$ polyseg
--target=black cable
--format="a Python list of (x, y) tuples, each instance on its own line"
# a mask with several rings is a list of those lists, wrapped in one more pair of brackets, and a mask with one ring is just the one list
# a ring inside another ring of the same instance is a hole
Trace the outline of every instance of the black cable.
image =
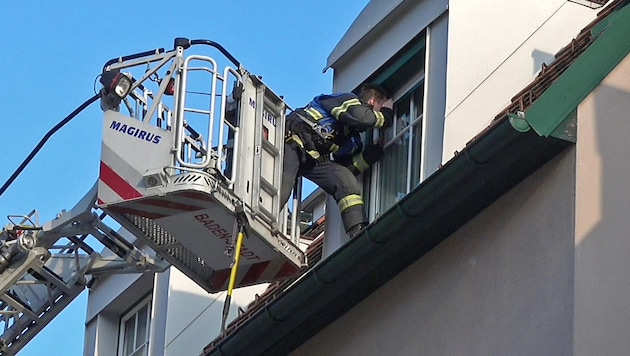
[(103, 71), (109, 66), (115, 63), (122, 62), (126, 61), (156, 54), (160, 54), (165, 52), (164, 48), (157, 48), (159, 49), (151, 50), (134, 54), (117, 58), (114, 58), (106, 62), (104, 66), (103, 67)]
[(39, 151), (51, 136), (71, 120), (78, 114), (88, 106), (100, 98), (100, 94), (96, 94), (78, 107), (50, 130), (45, 135), (18, 168), (14, 172), (8, 180), (4, 184), (0, 189), (0, 197), (12, 183)]
[(195, 40), (191, 40), (189, 41), (190, 45), (204, 44), (207, 45), (214, 47), (220, 51), (223, 54), (234, 64), (240, 69), (241, 64), (240, 63), (235, 57), (222, 46), (216, 42), (209, 40), (202, 39), (199, 39)]

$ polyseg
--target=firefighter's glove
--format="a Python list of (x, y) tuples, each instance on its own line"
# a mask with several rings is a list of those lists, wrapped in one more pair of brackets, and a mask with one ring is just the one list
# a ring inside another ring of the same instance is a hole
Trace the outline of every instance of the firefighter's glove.
[(356, 176), (360, 175), (373, 165), (377, 161), (383, 156), (383, 147), (380, 145), (373, 145), (368, 147), (362, 152), (358, 153), (351, 157), (337, 158), (336, 162), (337, 162), (345, 166)]
[(383, 146), (380, 144), (375, 144), (365, 148), (363, 152), (363, 156), (366, 163), (370, 166), (382, 158), (384, 151)]

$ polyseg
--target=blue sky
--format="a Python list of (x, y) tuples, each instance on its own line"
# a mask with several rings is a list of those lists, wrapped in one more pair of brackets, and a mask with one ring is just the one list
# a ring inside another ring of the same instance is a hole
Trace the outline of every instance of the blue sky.
[[(0, 79), (0, 119), (2, 123), (0, 142), (0, 185), (4, 183), (45, 134), (49, 130), (82, 103), (94, 94), (94, 80), (108, 59), (160, 47), (171, 48), (174, 37), (214, 40), (224, 46), (252, 73), (263, 76), (267, 85), (284, 98), (292, 108), (303, 105), (315, 95), (330, 92), (332, 85), (332, 70), (322, 73), (327, 57), (356, 17), (369, 1), (354, 0), (184, 1), (170, 2), (108, 1), (13, 1), (1, 5), (4, 15), (0, 25), (0, 45), (2, 49)], [(102, 113), (97, 104), (93, 104), (52, 137), (30, 164), (0, 198), (0, 227), (7, 224), (6, 216), (10, 214), (26, 214), (33, 209), (38, 209), (40, 223), (47, 222), (63, 209), (70, 209), (89, 189), (97, 179), (100, 151)], [(53, 354), (68, 355), (82, 355), (87, 293), (85, 292), (20, 352), (21, 356)]]

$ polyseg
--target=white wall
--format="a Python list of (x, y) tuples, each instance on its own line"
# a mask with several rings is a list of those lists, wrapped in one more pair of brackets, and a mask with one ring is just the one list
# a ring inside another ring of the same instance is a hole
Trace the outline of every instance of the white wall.
[(446, 102), (446, 84), (445, 80), (447, 71), (448, 46), (447, 45), (449, 16), (446, 12), (427, 27), (426, 44), (426, 51), (424, 95), (424, 115), (422, 123), (423, 143), (421, 147), (421, 164), (420, 179), (424, 180), (439, 168), (441, 162), (444, 131), (444, 114)]
[[(117, 349), (119, 333), (120, 316), (149, 293), (153, 293), (151, 348), (156, 355), (161, 354), (179, 356), (196, 356), (202, 353), (204, 347), (219, 335), (226, 292), (209, 294), (176, 268), (172, 267), (162, 274), (155, 276), (160, 282), (154, 285), (154, 275), (114, 275), (103, 279), (90, 294), (88, 301), (88, 316), (86, 324), (84, 354), (109, 356), (114, 355)], [(261, 294), (266, 290), (268, 283), (255, 286), (236, 289), (233, 292), (228, 324), (238, 316), (238, 307), (244, 309), (254, 298), (255, 293)]]
[(461, 150), (467, 142), (489, 124), (494, 117), (510, 103), (511, 98), (533, 80), (543, 62), (549, 63), (558, 51), (576, 37), (582, 28), (595, 18), (598, 11), (564, 0), (518, 0), (502, 1), (480, 0), (450, 0), (449, 12), (448, 68), (447, 77), (447, 102), (443, 159), (444, 163), (452, 158), (456, 150)]
[[(182, 356), (198, 356), (209, 343), (219, 335), (226, 292), (209, 294), (177, 269), (172, 268), (170, 276), (165, 344), (165, 355)], [(228, 323), (238, 315), (238, 307), (245, 308), (254, 298), (255, 293), (261, 294), (265, 291), (268, 283), (255, 286), (237, 289), (233, 291)]]
[(118, 327), (120, 320), (120, 315), (103, 312), (87, 322), (86, 325), (86, 335), (91, 336), (85, 338), (84, 347), (84, 355), (97, 356), (107, 356), (116, 355), (118, 344)]

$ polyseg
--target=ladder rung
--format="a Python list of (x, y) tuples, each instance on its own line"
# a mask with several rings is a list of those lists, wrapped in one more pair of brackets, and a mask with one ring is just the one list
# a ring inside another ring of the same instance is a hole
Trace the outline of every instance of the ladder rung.
[(21, 303), (6, 293), (0, 298), (13, 308), (19, 312), (24, 314), (30, 318), (30, 319), (37, 320), (38, 316), (26, 307)]
[(274, 186), (263, 177), (260, 178), (261, 185), (260, 185), (263, 190), (275, 196), (278, 192), (278, 188)]
[(271, 143), (263, 140), (262, 144), (264, 149), (273, 157), (278, 157), (280, 154), (280, 152), (278, 148)]
[(210, 115), (212, 112), (208, 110), (195, 109), (191, 108), (184, 108), (184, 111), (189, 112), (197, 113), (201, 114), (205, 114)]
[(47, 268), (35, 268), (36, 271), (49, 282), (53, 284), (63, 292), (66, 294), (71, 294), (72, 292), (71, 290), (61, 278), (61, 277), (57, 276), (49, 271)]

